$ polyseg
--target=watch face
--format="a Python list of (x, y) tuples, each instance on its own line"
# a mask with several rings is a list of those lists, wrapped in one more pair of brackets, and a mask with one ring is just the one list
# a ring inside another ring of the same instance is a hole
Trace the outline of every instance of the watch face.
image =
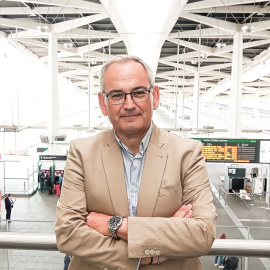
[(112, 228), (118, 228), (118, 227), (121, 223), (122, 221), (122, 217), (120, 216), (113, 216), (115, 217), (110, 218), (109, 223), (109, 227)]

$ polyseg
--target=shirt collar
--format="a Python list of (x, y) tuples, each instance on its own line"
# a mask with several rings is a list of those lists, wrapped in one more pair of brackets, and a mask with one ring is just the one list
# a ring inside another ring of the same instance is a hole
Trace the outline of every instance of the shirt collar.
[[(140, 144), (140, 147), (139, 152), (145, 152), (147, 148), (149, 142), (153, 129), (153, 123), (151, 120), (151, 124), (149, 129), (146, 134), (142, 140)], [(128, 147), (119, 139), (116, 133), (116, 131), (114, 131), (115, 137), (118, 143), (123, 150), (125, 150), (129, 151)]]

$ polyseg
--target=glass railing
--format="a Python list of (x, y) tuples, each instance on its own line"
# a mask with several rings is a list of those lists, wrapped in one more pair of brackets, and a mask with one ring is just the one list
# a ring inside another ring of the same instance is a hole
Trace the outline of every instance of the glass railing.
[(9, 232), (30, 233), (47, 233), (54, 234), (54, 229), (55, 221), (45, 221), (17, 220), (11, 220), (11, 221), (4, 219), (0, 219), (0, 232)]
[(0, 160), (0, 165), (2, 165), (0, 168), (0, 188), (2, 195), (10, 193), (14, 195), (29, 195), (36, 191), (38, 187), (38, 175), (37, 164), (34, 163), (26, 157), (24, 160)]
[[(56, 241), (54, 231), (54, 221), (32, 221), (12, 220), (11, 224), (7, 220), (1, 219), (0, 246), (1, 270), (10, 269), (15, 266), (20, 262), (20, 269), (37, 269), (41, 268), (46, 269), (63, 269), (64, 254), (57, 251)], [(225, 233), (228, 239), (222, 240), (216, 239), (208, 255), (201, 257), (202, 266), (206, 270), (217, 269), (218, 266), (214, 266), (215, 256), (219, 255), (230, 256), (235, 256), (239, 258), (239, 266), (238, 270), (242, 269), (249, 270), (253, 269), (260, 270), (265, 270), (270, 269), (270, 227), (253, 227), (217, 226), (217, 236), (221, 233)]]

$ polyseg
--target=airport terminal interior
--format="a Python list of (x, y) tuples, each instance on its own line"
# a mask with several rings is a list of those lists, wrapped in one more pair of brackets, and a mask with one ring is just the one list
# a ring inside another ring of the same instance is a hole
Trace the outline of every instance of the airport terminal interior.
[[(270, 163), (270, 1), (230, 0), (226, 1), (208, 0), (129, 0), (85, 0), (15, 1), (0, 1), (0, 191), (1, 195), (0, 214), (0, 245), (1, 233), (42, 234), (54, 234), (57, 197), (53, 188), (55, 174), (63, 176), (70, 141), (79, 138), (91, 137), (111, 127), (107, 117), (103, 116), (99, 108), (97, 95), (100, 90), (99, 73), (104, 63), (115, 55), (124, 54), (139, 56), (152, 68), (160, 94), (160, 105), (153, 115), (153, 121), (157, 126), (182, 137), (191, 138), (202, 141), (215, 206), (218, 215), (216, 237), (225, 232), (227, 239), (240, 240), (270, 240), (270, 207), (269, 203)], [(0, 247), (0, 270), (50, 269), (59, 270), (64, 267), (64, 255), (58, 251), (10, 249)], [(239, 270), (261, 270), (270, 269), (270, 258), (265, 256), (239, 256)], [(4, 199), (9, 192), (14, 202), (10, 223), (6, 218)], [(215, 255), (201, 257), (202, 267), (207, 270), (218, 269), (214, 264)], [(42, 173), (45, 180), (42, 186), (39, 177)]]

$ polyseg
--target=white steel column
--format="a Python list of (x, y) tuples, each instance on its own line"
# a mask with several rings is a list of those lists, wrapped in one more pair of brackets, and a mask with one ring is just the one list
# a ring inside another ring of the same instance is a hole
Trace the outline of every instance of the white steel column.
[(89, 110), (91, 111), (90, 114), (90, 121), (93, 128), (97, 123), (96, 121), (97, 121), (95, 113), (95, 108), (94, 91), (95, 93), (94, 84), (95, 86), (94, 78), (94, 74), (91, 70), (90, 75), (90, 90), (89, 88), (90, 97), (89, 106), (90, 106)]
[(91, 41), (90, 36), (91, 25), (89, 23), (88, 28), (88, 128), (90, 129), (92, 121), (91, 120), (91, 107), (92, 109), (91, 103), (92, 99), (91, 94), (91, 80), (92, 82), (91, 73), (91, 66), (90, 49), (90, 45)]
[(49, 98), (49, 106), (48, 113), (49, 117), (48, 124), (48, 136), (50, 141), (53, 141), (55, 138), (55, 136), (60, 135), (60, 126), (59, 122), (60, 122), (59, 108), (59, 104), (58, 81), (58, 67), (57, 44), (57, 37), (56, 33), (50, 33), (49, 36), (48, 54), (49, 74), (49, 92), (48, 90)]
[(194, 75), (194, 87), (193, 96), (192, 111), (192, 115), (191, 120), (196, 122), (196, 128), (197, 126), (198, 111), (199, 93), (199, 74), (197, 71)]
[(260, 96), (258, 90), (255, 94), (254, 99), (254, 117), (257, 121), (259, 118), (259, 108)]
[(233, 138), (241, 138), (241, 114), (242, 106), (241, 102), (242, 94), (242, 73), (243, 51), (243, 34), (241, 30), (236, 32), (234, 36), (233, 53), (232, 65), (231, 82), (232, 80), (230, 94), (229, 112), (228, 133), (228, 137)]

